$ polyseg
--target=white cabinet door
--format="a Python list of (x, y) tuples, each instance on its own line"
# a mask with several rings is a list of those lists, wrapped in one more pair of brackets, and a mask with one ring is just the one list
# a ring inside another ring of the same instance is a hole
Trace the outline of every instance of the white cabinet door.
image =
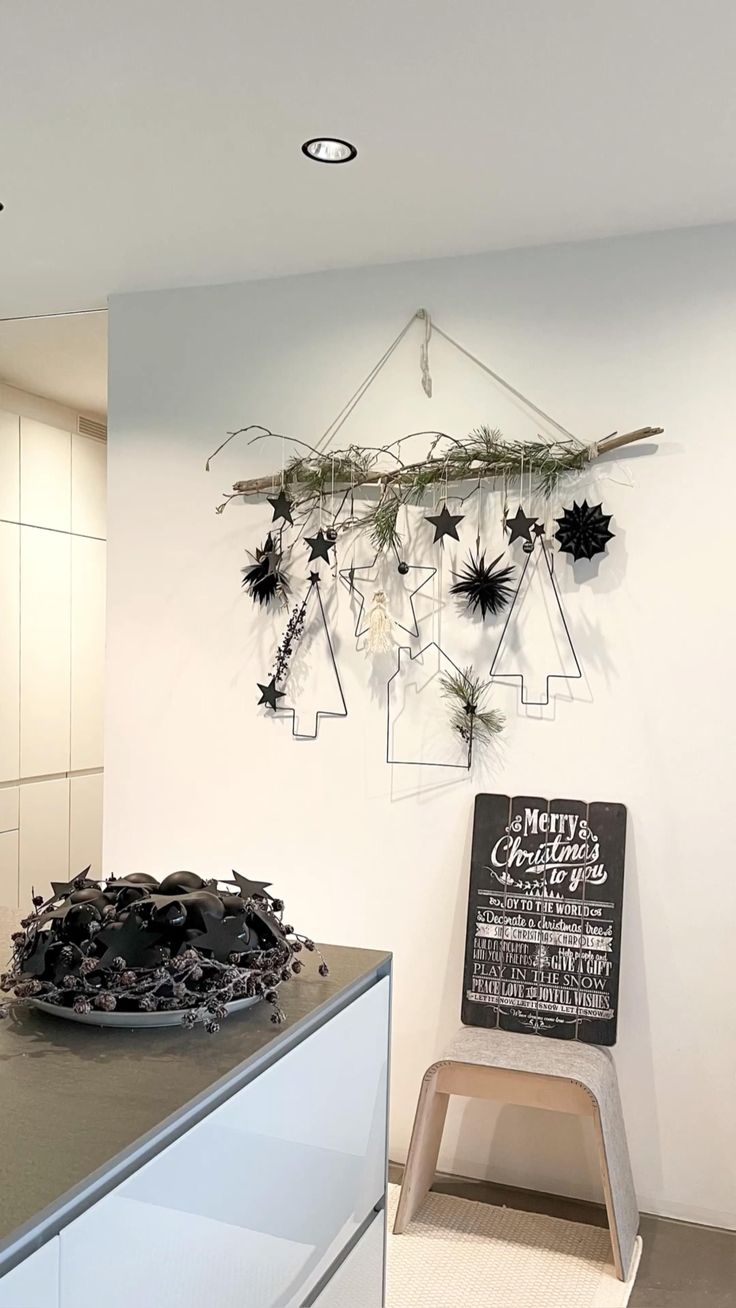
[(313, 1308), (383, 1308), (383, 1294), (385, 1235), (385, 1212), (381, 1211), (377, 1216), (318, 1297), (310, 1302)]
[(77, 771), (103, 766), (104, 661), (105, 651), (105, 542), (84, 537), (74, 537), (71, 541), (71, 770)]
[(68, 771), (70, 754), (71, 537), (62, 533), (21, 527), (20, 600), (21, 623), (20, 660), (20, 775), (25, 778)]
[(59, 1308), (59, 1236), (52, 1238), (37, 1251), (0, 1279), (0, 1308)]
[(71, 437), (70, 433), (37, 421), (21, 417), (20, 470), (20, 515), (22, 523), (68, 532), (71, 527)]
[(19, 777), (20, 731), (20, 527), (0, 521), (0, 781), (15, 781)]
[(389, 980), (382, 980), (61, 1232), (61, 1308), (98, 1308), (103, 1283), (105, 1308), (147, 1305), (164, 1308), (299, 1308), (384, 1194)]

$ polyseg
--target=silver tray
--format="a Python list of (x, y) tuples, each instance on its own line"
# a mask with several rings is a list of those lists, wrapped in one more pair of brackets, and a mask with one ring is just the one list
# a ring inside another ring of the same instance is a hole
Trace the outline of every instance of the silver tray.
[[(145, 1028), (157, 1028), (181, 1025), (181, 1021), (186, 1009), (155, 1012), (106, 1012), (94, 1009), (88, 1013), (77, 1013), (72, 1009), (34, 998), (28, 1001), (36, 1008), (43, 1012), (59, 1018), (94, 1026), (134, 1029)], [(260, 1000), (260, 996), (252, 996), (233, 1001), (225, 1005), (228, 1014), (236, 1013), (257, 1004)]]

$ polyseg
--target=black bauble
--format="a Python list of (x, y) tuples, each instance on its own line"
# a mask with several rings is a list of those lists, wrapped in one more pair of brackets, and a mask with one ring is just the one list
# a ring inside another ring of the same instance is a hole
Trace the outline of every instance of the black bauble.
[(397, 570), (400, 575), (407, 575), (409, 570), (409, 565), (404, 561), (399, 561)]
[(90, 923), (101, 921), (101, 914), (98, 908), (92, 904), (87, 902), (75, 904), (66, 914), (61, 924), (61, 928), (64, 938), (77, 943), (86, 939), (89, 934)]
[(92, 904), (102, 912), (109, 902), (104, 894), (96, 887), (89, 887), (73, 891), (69, 897), (70, 903), (88, 903)]
[(155, 877), (144, 873), (133, 873), (122, 878), (123, 883), (134, 885), (143, 885), (153, 887), (158, 886), (158, 882)]
[(328, 527), (325, 532), (325, 536), (328, 541), (333, 542), (337, 541), (338, 534), (337, 530), (333, 527)]
[(133, 903), (146, 898), (149, 892), (147, 887), (143, 884), (133, 884), (123, 887), (119, 892), (115, 900), (115, 904), (118, 910), (129, 907)]
[(206, 927), (205, 914), (220, 919), (224, 917), (225, 911), (221, 897), (214, 893), (203, 890), (199, 890), (179, 896), (186, 911), (187, 923), (196, 926)]
[(160, 884), (158, 893), (179, 895), (200, 890), (204, 887), (204, 880), (193, 872), (183, 870), (169, 874)]
[(246, 912), (246, 903), (239, 895), (231, 893), (221, 893), (219, 897), (227, 914), (238, 915)]
[(164, 930), (183, 927), (187, 919), (187, 912), (181, 900), (172, 899), (170, 902), (153, 908), (151, 915), (151, 924)]

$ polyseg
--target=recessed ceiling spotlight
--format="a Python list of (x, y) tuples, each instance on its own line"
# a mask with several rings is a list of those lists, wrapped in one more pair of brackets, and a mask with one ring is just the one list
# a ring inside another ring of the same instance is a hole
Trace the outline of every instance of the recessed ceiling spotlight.
[(314, 161), (335, 164), (352, 161), (357, 156), (357, 148), (347, 141), (337, 138), (314, 138), (305, 142), (302, 146), (302, 151), (306, 156)]

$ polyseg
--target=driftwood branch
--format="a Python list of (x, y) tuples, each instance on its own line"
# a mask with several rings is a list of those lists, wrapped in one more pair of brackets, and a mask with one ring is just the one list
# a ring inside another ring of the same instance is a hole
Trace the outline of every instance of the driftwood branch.
[[(613, 434), (603, 439), (591, 449), (591, 462), (603, 455), (638, 441), (663, 434), (663, 428), (647, 426), (622, 434)], [(390, 469), (379, 470), (373, 469), (362, 475), (359, 482), (362, 486), (403, 480), (410, 477), (412, 473), (426, 466), (426, 459), (417, 462)], [(280, 483), (281, 473), (237, 481), (232, 485), (233, 496), (244, 495), (253, 495), (273, 490), (274, 486)], [(336, 481), (335, 489), (343, 489), (346, 483)]]

